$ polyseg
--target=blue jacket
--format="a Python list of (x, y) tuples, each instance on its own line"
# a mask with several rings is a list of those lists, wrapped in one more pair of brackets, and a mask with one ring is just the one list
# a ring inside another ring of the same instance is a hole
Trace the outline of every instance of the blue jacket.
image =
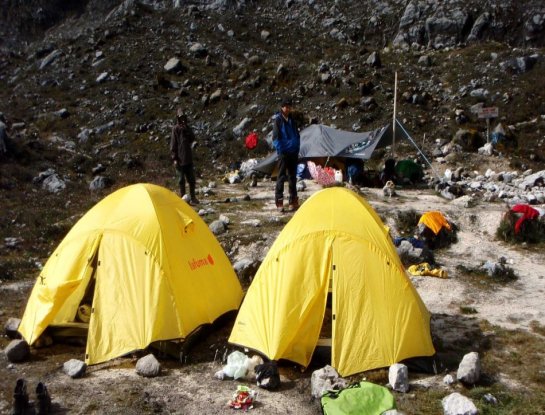
[(300, 145), (300, 137), (297, 125), (294, 119), (289, 115), (287, 122), (283, 117), (279, 111), (273, 117), (273, 143), (278, 155), (284, 154), (299, 153)]

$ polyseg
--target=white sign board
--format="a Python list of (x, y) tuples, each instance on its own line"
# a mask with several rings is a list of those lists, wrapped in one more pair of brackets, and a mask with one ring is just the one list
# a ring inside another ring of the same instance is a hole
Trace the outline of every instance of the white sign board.
[(497, 118), (499, 114), (499, 110), (498, 107), (483, 107), (478, 110), (477, 115), (478, 113), (478, 118), (489, 119), (493, 118)]

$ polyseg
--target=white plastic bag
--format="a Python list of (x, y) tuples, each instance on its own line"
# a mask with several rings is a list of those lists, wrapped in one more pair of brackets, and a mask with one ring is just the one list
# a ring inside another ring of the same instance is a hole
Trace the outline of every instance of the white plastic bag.
[(227, 365), (223, 367), (223, 371), (226, 375), (235, 379), (243, 378), (247, 374), (250, 359), (243, 353), (239, 351), (233, 351), (227, 358)]

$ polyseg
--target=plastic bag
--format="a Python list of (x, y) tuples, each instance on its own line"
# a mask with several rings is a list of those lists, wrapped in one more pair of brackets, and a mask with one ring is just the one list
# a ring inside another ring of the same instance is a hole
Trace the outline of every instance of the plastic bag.
[(243, 378), (247, 374), (250, 359), (243, 353), (239, 351), (233, 351), (227, 358), (227, 365), (223, 367), (223, 371), (226, 375), (235, 379)]

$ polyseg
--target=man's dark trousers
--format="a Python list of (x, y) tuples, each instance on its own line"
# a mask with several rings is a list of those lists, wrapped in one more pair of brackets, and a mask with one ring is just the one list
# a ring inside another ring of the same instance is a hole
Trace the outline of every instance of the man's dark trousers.
[(278, 203), (283, 200), (284, 186), (284, 181), (288, 178), (289, 190), (289, 203), (295, 202), (297, 199), (296, 181), (297, 179), (296, 175), (298, 159), (298, 153), (288, 153), (279, 155), (279, 168), (275, 192), (275, 201)]
[(179, 166), (176, 167), (178, 171), (179, 175), (180, 198), (184, 195), (186, 191), (186, 178), (189, 184), (190, 196), (192, 199), (195, 198), (195, 193), (196, 181), (193, 164), (187, 164), (189, 165)]

